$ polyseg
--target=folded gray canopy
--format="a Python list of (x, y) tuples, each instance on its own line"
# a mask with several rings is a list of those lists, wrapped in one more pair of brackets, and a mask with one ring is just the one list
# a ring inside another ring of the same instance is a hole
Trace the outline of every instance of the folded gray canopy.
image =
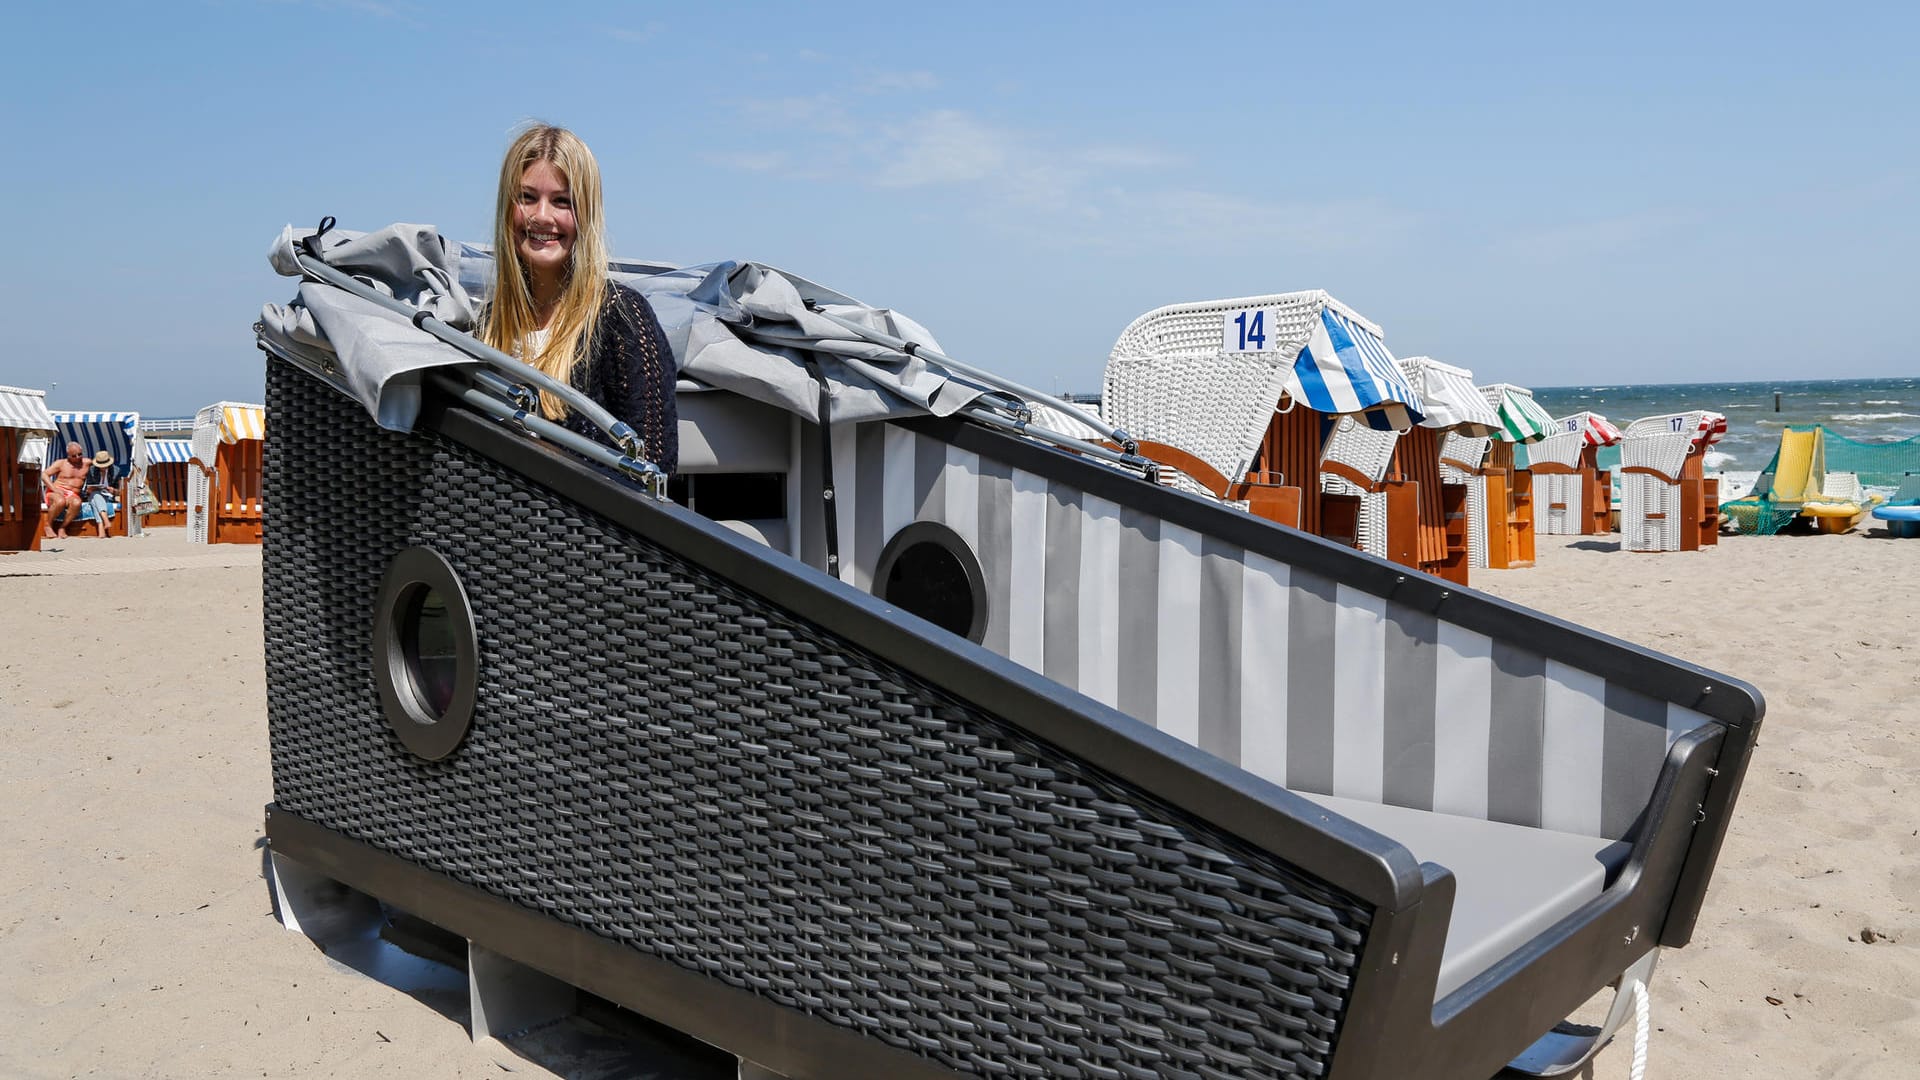
[[(810, 367), (825, 381), (834, 423), (926, 414), (951, 415), (983, 395), (987, 388), (922, 357), (872, 342), (840, 320), (938, 352), (928, 330), (898, 312), (875, 308), (795, 275), (759, 263), (726, 261), (692, 268), (616, 261), (610, 277), (647, 297), (667, 334), (683, 381), (735, 392), (817, 421), (821, 388)], [(302, 362), (360, 402), (380, 426), (410, 431), (419, 412), (422, 376), (433, 368), (477, 363), (472, 357), (419, 329), (400, 314), (328, 284), (304, 279), (292, 302), (265, 305), (258, 331), (264, 343)], [(451, 328), (472, 332), (492, 269), (490, 251), (477, 245), (449, 243), (428, 225), (395, 224), (371, 233), (329, 230), (302, 249), (303, 232), (288, 225), (274, 242), (269, 261), (282, 275), (302, 277), (298, 255), (304, 250), (387, 296), (431, 313)]]

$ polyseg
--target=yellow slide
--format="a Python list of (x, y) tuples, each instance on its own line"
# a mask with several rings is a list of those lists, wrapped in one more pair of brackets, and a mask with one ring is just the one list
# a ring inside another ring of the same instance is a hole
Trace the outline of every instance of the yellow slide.
[(1820, 494), (1825, 482), (1823, 429), (1816, 427), (1806, 431), (1784, 430), (1782, 434), (1770, 496), (1775, 503), (1798, 503)]

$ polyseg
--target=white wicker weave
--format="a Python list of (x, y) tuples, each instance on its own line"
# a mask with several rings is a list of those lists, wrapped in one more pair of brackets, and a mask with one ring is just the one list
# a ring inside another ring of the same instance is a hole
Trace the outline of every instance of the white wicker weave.
[[(212, 489), (210, 478), (201, 468), (190, 464), (188, 468), (188, 504), (187, 521), (189, 537), (192, 542), (202, 544), (210, 543), (211, 499)], [(191, 440), (192, 455), (208, 468), (213, 467), (220, 442), (220, 421), (224, 403), (216, 403), (200, 410), (196, 417)]]
[[(1441, 474), (1444, 483), (1468, 483), (1479, 477), (1478, 469), (1483, 466), (1492, 440), (1487, 437), (1473, 437), (1454, 431), (1445, 434), (1440, 442)], [(1472, 465), (1475, 471), (1463, 471), (1447, 462), (1456, 461)]]
[[(1373, 325), (1321, 290), (1313, 291), (1172, 305), (1143, 314), (1123, 331), (1113, 349), (1103, 379), (1105, 419), (1134, 436), (1178, 447), (1201, 458), (1229, 478), (1243, 477), (1256, 453), (1299, 354), (1308, 343), (1322, 311), (1329, 307), (1369, 328)], [(1229, 352), (1222, 348), (1222, 324), (1232, 311), (1263, 308), (1274, 316), (1266, 328), (1268, 347), (1261, 352)]]
[(1681, 542), (1680, 485), (1666, 483), (1658, 477), (1646, 474), (1626, 474), (1621, 477), (1621, 544), (1623, 550), (1638, 552), (1680, 551)]
[(1624, 429), (1624, 437), (1620, 444), (1622, 467), (1646, 467), (1655, 469), (1669, 476), (1678, 476), (1689, 453), (1693, 452), (1702, 421), (1710, 415), (1702, 409), (1687, 412), (1648, 417), (1634, 421)]
[(1582, 531), (1582, 520), (1585, 514), (1585, 475), (1577, 473), (1534, 473), (1536, 520), (1536, 526), (1541, 533), (1551, 535), (1579, 535)]
[(1468, 534), (1469, 569), (1489, 569), (1489, 555), (1487, 509), (1487, 477), (1475, 475), (1467, 480)]
[(1579, 465), (1581, 454), (1586, 445), (1585, 433), (1582, 429), (1570, 432), (1563, 431), (1549, 436), (1527, 447), (1528, 464), (1546, 462), (1571, 468)]

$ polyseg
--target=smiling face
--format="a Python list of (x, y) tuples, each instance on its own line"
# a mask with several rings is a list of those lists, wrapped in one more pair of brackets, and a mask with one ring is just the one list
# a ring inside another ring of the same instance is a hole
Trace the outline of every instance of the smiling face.
[(67, 449), (66, 459), (70, 465), (77, 467), (83, 467), (86, 462), (84, 451), (81, 445), (77, 443), (70, 443)]
[(570, 267), (577, 233), (572, 194), (566, 176), (551, 162), (540, 160), (527, 167), (523, 174), (512, 218), (513, 239), (521, 262), (531, 277), (537, 298), (543, 293), (548, 297), (555, 296)]

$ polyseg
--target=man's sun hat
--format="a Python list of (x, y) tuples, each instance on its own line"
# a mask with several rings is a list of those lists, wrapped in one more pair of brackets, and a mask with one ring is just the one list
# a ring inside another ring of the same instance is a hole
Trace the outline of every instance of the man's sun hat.
[(110, 451), (103, 449), (94, 455), (92, 461), (95, 466), (103, 469), (112, 467), (114, 463), (114, 458)]

